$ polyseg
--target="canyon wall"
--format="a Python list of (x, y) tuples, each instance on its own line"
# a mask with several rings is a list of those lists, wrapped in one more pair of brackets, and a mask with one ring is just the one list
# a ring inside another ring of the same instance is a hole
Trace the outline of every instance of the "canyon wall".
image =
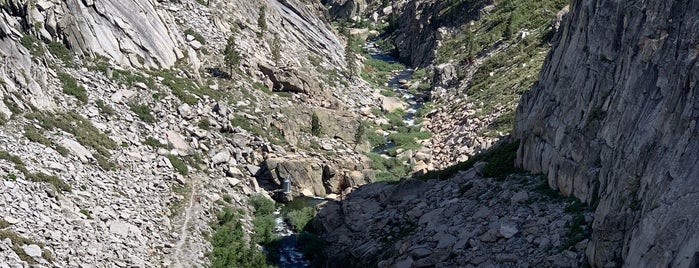
[(547, 174), (549, 185), (567, 195), (573, 195), (596, 206), (592, 237), (587, 249), (588, 260), (593, 266), (622, 265), (629, 267), (696, 267), (699, 256), (699, 225), (698, 220), (699, 180), (699, 128), (696, 121), (699, 116), (698, 86), (699, 70), (697, 59), (699, 52), (699, 2), (687, 0), (667, 1), (614, 1), (574, 0), (540, 74), (540, 82), (522, 96), (516, 115), (515, 137), (521, 141), (516, 164), (533, 172)]

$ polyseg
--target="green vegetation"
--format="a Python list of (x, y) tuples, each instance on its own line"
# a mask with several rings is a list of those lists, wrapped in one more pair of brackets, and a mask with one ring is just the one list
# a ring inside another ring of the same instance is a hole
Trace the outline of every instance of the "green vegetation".
[(320, 136), (322, 133), (322, 126), (319, 119), (318, 115), (314, 112), (311, 117), (311, 134), (315, 136)]
[(271, 267), (267, 264), (265, 255), (254, 247), (246, 242), (245, 236), (240, 218), (242, 213), (238, 211), (234, 211), (229, 207), (224, 207), (221, 211), (216, 214), (218, 221), (212, 226), (215, 231), (211, 238), (212, 250), (208, 257), (210, 258), (212, 268), (226, 268), (230, 267), (249, 268), (254, 268)]
[(360, 144), (363, 140), (364, 135), (365, 137), (366, 127), (366, 123), (362, 121), (361, 121), (359, 122), (358, 122), (356, 130), (354, 135), (354, 139), (355, 147)]
[(63, 92), (67, 94), (76, 97), (80, 101), (84, 103), (87, 102), (88, 98), (87, 92), (82, 85), (78, 85), (76, 79), (69, 74), (64, 72), (58, 72), (57, 75), (62, 84)]
[(37, 57), (43, 57), (45, 52), (42, 43), (34, 36), (30, 34), (26, 34), (21, 37), (20, 42), (24, 47), (28, 49), (31, 55), (36, 58)]
[(3, 102), (13, 114), (12, 116), (14, 116), (22, 113), (22, 111), (15, 101), (10, 98), (9, 95), (5, 94), (3, 98)]
[[(465, 66), (472, 64), (476, 57), (483, 56), (485, 51), (500, 50), (497, 54), (486, 59), (474, 75), (467, 92), (472, 103), (480, 104), (477, 116), (499, 112), (501, 116), (490, 126), (481, 133), (487, 136), (496, 136), (512, 131), (515, 109), (521, 93), (534, 85), (538, 78), (538, 74), (549, 49), (548, 42), (552, 35), (550, 27), (550, 18), (568, 2), (564, 0), (506, 0), (499, 2), (496, 8), (471, 24), (464, 23), (453, 38), (447, 38), (436, 54), (437, 63), (457, 62)], [(479, 7), (476, 3), (470, 0), (457, 0), (443, 10), (440, 15), (444, 21), (469, 12), (469, 8)], [(522, 29), (527, 29), (528, 35), (523, 38), (515, 36)], [(459, 78), (465, 78), (465, 73), (458, 73)]]
[(172, 165), (176, 172), (177, 172), (182, 175), (186, 175), (189, 171), (187, 164), (181, 159), (178, 156), (170, 154), (167, 157), (169, 161)]
[(73, 55), (71, 51), (67, 48), (66, 48), (64, 44), (60, 42), (52, 42), (47, 45), (49, 52), (60, 60), (67, 66), (72, 66), (73, 64)]
[(98, 108), (101, 114), (107, 116), (112, 116), (116, 115), (116, 111), (110, 106), (100, 99), (96, 101), (96, 105)]
[(274, 144), (283, 144), (285, 141), (284, 135), (281, 132), (281, 130), (273, 125), (266, 126), (262, 126), (262, 124), (253, 122), (249, 119), (242, 115), (236, 114), (231, 121), (231, 125), (234, 127), (239, 127), (249, 132), (265, 138)]
[(216, 100), (221, 100), (227, 93), (222, 90), (213, 90), (209, 87), (205, 85), (202, 86), (198, 85), (194, 79), (184, 78), (175, 74), (173, 70), (166, 69), (162, 69), (157, 71), (152, 72), (152, 75), (163, 78), (162, 83), (167, 86), (178, 99), (187, 104), (192, 105), (196, 104), (201, 97), (206, 95)]
[[(133, 86), (137, 83), (141, 83), (145, 84), (148, 88), (152, 89), (156, 88), (155, 80), (151, 77), (147, 77), (141, 73), (135, 73), (128, 70), (124, 70), (114, 69), (112, 73), (112, 77), (111, 78), (119, 83), (124, 84), (129, 86)], [(104, 71), (106, 75), (107, 66), (104, 66)]]
[[(8, 230), (0, 230), (0, 240), (9, 239), (12, 243), (12, 249), (18, 256), (21, 260), (26, 262), (31, 265), (38, 264), (36, 260), (30, 256), (23, 250), (22, 246), (34, 244), (43, 248), (44, 244), (24, 237), (12, 231)], [(51, 253), (45, 250), (41, 253), (43, 258), (49, 261), (53, 261), (53, 256), (52, 258)]]
[(143, 142), (143, 144), (147, 145), (154, 148), (161, 148), (168, 149), (168, 146), (165, 144), (161, 143), (156, 139), (152, 137), (147, 137)]
[(257, 22), (260, 32), (256, 33), (258, 34), (258, 37), (262, 37), (267, 30), (266, 13), (266, 7), (265, 5), (261, 5), (259, 9), (259, 14)]
[(198, 122), (197, 126), (202, 129), (205, 130), (210, 130), (211, 126), (211, 123), (209, 119), (207, 118), (203, 118)]
[(388, 79), (391, 72), (400, 70), (405, 69), (403, 65), (399, 63), (390, 63), (377, 59), (372, 58), (368, 55), (367, 58), (362, 69), (361, 77), (375, 87), (382, 88)]
[(519, 146), (519, 142), (510, 142), (508, 143), (502, 143), (494, 147), (487, 151), (472, 157), (468, 160), (454, 165), (442, 170), (431, 171), (423, 175), (417, 176), (415, 178), (424, 180), (433, 179), (447, 179), (453, 177), (458, 171), (471, 169), (474, 164), (481, 161), (486, 162), (486, 164), (483, 170), (483, 175), (486, 177), (491, 177), (499, 179), (505, 179), (507, 175), (522, 172), (513, 165), (516, 157), (516, 152)]
[(276, 66), (280, 64), (279, 62), (281, 58), (281, 42), (280, 42), (278, 34), (275, 34), (274, 37), (273, 41), (271, 45), (271, 50), (272, 58)]
[(375, 182), (384, 181), (396, 181), (407, 176), (410, 171), (410, 167), (404, 164), (402, 159), (399, 159), (395, 157), (385, 157), (381, 155), (374, 153), (368, 153), (367, 157), (372, 160), (372, 168), (377, 171)]
[(202, 35), (195, 31), (191, 28), (189, 28), (184, 31), (184, 32), (186, 35), (190, 35), (194, 37), (195, 41), (196, 40), (203, 45), (207, 44), (205, 39)]
[(316, 213), (316, 209), (313, 207), (305, 207), (299, 210), (293, 210), (286, 213), (285, 218), (289, 223), (294, 230), (298, 232), (305, 230), (311, 220), (315, 217)]
[(24, 130), (25, 137), (27, 137), (30, 141), (39, 143), (44, 145), (48, 147), (54, 148), (59, 154), (66, 157), (69, 153), (68, 149), (61, 145), (57, 143), (50, 140), (41, 134), (40, 130), (32, 125), (25, 125)]
[[(43, 128), (50, 131), (57, 128), (73, 135), (78, 142), (84, 146), (91, 148), (96, 151), (98, 155), (93, 155), (98, 160), (108, 159), (111, 155), (110, 150), (117, 149), (119, 145), (106, 135), (100, 131), (87, 119), (72, 111), (68, 112), (63, 112), (51, 115), (42, 113), (32, 113), (25, 116), (28, 120), (34, 120)], [(104, 168), (109, 169), (114, 168), (112, 164), (103, 167), (104, 161), (99, 165)]]
[(129, 106), (130, 110), (134, 112), (141, 120), (147, 123), (154, 123), (156, 120), (154, 116), (152, 114), (149, 106), (144, 104), (132, 103)]
[(233, 74), (234, 68), (240, 64), (241, 57), (237, 49), (235, 38), (232, 34), (227, 40), (227, 44), (224, 50), (224, 62), (226, 66), (229, 70), (231, 77)]
[[(27, 168), (24, 166), (24, 162), (19, 157), (8, 152), (3, 150), (4, 151), (0, 151), (0, 159), (7, 160), (15, 164), (15, 168), (24, 174), (25, 178), (30, 181), (39, 182), (46, 182), (52, 185), (57, 189), (62, 191), (71, 192), (71, 187), (57, 176), (49, 175), (42, 173), (35, 173), (29, 172)], [(8, 178), (14, 177), (16, 180), (16, 175), (12, 174), (14, 176), (8, 176)]]

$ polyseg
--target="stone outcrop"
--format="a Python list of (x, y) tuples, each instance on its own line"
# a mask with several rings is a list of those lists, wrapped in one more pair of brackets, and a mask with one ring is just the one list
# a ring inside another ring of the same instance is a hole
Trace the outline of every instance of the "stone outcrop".
[(61, 1), (46, 0), (36, 1), (10, 0), (4, 8), (12, 16), (19, 17), (28, 32), (33, 32), (43, 40), (65, 42), (73, 51), (82, 56), (91, 56), (100, 55), (112, 59), (117, 63), (123, 66), (168, 67), (172, 66), (178, 58), (182, 58), (183, 54), (178, 46), (184, 42), (169, 25), (175, 24), (172, 18), (165, 10), (158, 11), (154, 6), (155, 2), (130, 0), (122, 1), (97, 0), (91, 1), (81, 1), (77, 0)]
[(523, 95), (517, 112), (515, 136), (522, 141), (516, 163), (532, 172), (547, 174), (549, 185), (563, 193), (597, 205), (591, 241), (587, 249), (588, 260), (593, 266), (662, 267), (695, 267), (699, 261), (699, 225), (696, 221), (699, 210), (695, 201), (699, 199), (699, 171), (698, 104), (696, 99), (699, 95), (698, 35), (695, 26), (699, 24), (699, 1), (588, 1), (574, 0), (570, 7), (570, 12), (563, 20), (553, 47), (542, 70), (538, 84)]
[[(483, 178), (476, 173), (476, 169), (471, 169), (446, 180), (432, 180), (428, 181), (404, 180), (397, 184), (377, 183), (363, 186), (349, 194), (340, 202), (330, 201), (323, 205), (314, 221), (316, 228), (320, 230), (325, 240), (325, 267), (531, 267), (580, 267), (584, 260), (584, 251), (587, 241), (569, 242), (569, 226), (575, 216), (564, 212), (565, 203), (553, 202), (533, 189), (546, 181), (530, 177), (512, 178), (505, 181)], [(592, 220), (588, 212), (582, 212), (575, 217), (588, 222)]]
[(462, 1), (456, 6), (451, 6), (452, 2), (444, 1), (422, 0), (415, 1), (410, 1), (401, 6), (396, 21), (395, 39), (394, 41), (399, 53), (399, 58), (404, 60), (412, 66), (419, 67), (426, 66), (432, 63), (435, 51), (444, 37), (443, 33), (439, 31), (440, 27), (452, 27), (477, 18), (481, 8), (492, 1)]
[(366, 10), (367, 4), (365, 0), (324, 0), (320, 2), (328, 8), (328, 15), (334, 20), (344, 20), (353, 18), (360, 15)]

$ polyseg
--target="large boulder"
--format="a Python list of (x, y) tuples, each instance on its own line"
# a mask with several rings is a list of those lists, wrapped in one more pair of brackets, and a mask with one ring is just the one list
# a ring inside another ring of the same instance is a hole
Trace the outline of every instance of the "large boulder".
[(307, 94), (320, 92), (320, 86), (316, 80), (308, 75), (309, 71), (296, 69), (297, 68), (285, 67), (275, 68), (263, 63), (258, 64), (260, 70), (273, 82), (273, 91), (290, 92)]

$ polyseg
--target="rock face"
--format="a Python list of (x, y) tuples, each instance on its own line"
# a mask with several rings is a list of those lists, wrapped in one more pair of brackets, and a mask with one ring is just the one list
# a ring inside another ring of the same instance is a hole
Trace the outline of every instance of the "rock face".
[(599, 200), (591, 240), (587, 250), (589, 262), (595, 266), (620, 265), (631, 267), (694, 267), (698, 262), (699, 226), (695, 219), (699, 212), (696, 201), (699, 197), (699, 167), (698, 104), (696, 99), (699, 95), (698, 35), (695, 26), (699, 24), (699, 1), (636, 2), (632, 1), (577, 1), (572, 1), (569, 14), (564, 18), (554, 46), (542, 70), (538, 85), (523, 95), (516, 116), (516, 138), (521, 139), (517, 163), (532, 172), (548, 174), (549, 185), (567, 195), (573, 195), (587, 202), (595, 203)]
[(475, 18), (479, 15), (478, 11), (491, 1), (462, 1), (454, 8), (451, 2), (444, 1), (424, 0), (416, 0), (410, 1), (402, 5), (397, 20), (397, 24), (395, 44), (399, 52), (400, 58), (405, 60), (413, 66), (426, 66), (432, 63), (434, 56), (434, 52), (442, 38), (441, 33), (437, 30), (443, 26), (450, 26), (459, 25), (464, 22)]
[(366, 1), (362, 0), (326, 0), (322, 1), (323, 5), (328, 6), (328, 12), (331, 18), (334, 20), (350, 19), (361, 14), (365, 10), (367, 5)]
[[(328, 202), (321, 209), (314, 222), (325, 238), (325, 267), (436, 267), (520, 267), (580, 267), (584, 259), (584, 251), (587, 240), (576, 243), (568, 241), (569, 225), (574, 216), (564, 212), (565, 203), (553, 203), (533, 189), (545, 180), (526, 177), (501, 182), (476, 175), (475, 168), (461, 173), (448, 180), (432, 180), (428, 181), (404, 180), (397, 184), (376, 183), (363, 186), (348, 195), (340, 202)], [(512, 202), (523, 195), (529, 196), (526, 202)]]
[(174, 29), (166, 27), (174, 24), (173, 19), (165, 11), (160, 12), (156, 10), (152, 1), (138, 1), (134, 0), (118, 1), (101, 0), (87, 1), (72, 0), (68, 1), (40, 1), (36, 3), (32, 1), (12, 0), (6, 5), (11, 8), (4, 9), (13, 15), (22, 18), (24, 25), (34, 26), (33, 31), (37, 31), (43, 39), (53, 41), (65, 41), (73, 51), (80, 55), (87, 56), (101, 55), (112, 59), (123, 66), (169, 67), (173, 65), (178, 58), (182, 58), (183, 54), (178, 47), (183, 42), (181, 37), (177, 36)]

